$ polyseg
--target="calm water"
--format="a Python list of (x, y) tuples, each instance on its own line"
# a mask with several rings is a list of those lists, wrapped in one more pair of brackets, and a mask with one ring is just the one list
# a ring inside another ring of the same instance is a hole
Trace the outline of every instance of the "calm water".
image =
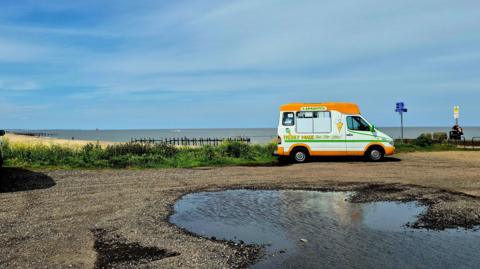
[[(51, 130), (39, 130), (44, 132), (54, 133), (57, 138), (69, 139), (90, 140), (94, 141), (98, 140), (120, 142), (128, 141), (132, 138), (170, 138), (177, 137), (200, 138), (200, 137), (221, 138), (243, 136), (252, 138), (253, 142), (258, 143), (266, 143), (277, 137), (275, 128), (240, 128), (238, 129), (163, 129), (141, 130)], [(421, 133), (432, 132), (448, 132), (451, 127), (405, 127), (404, 132), (405, 138), (417, 138)], [(480, 127), (464, 127), (465, 137), (468, 139), (475, 136), (480, 137)], [(380, 127), (381, 130), (395, 138), (400, 138), (400, 129), (395, 127)]]
[(477, 268), (480, 263), (480, 233), (460, 230), (435, 231), (407, 229), (404, 224), (415, 220), (416, 216), (426, 209), (413, 203), (380, 202), (360, 204), (346, 202), (349, 193), (305, 191), (272, 191), (228, 190), (229, 191), (190, 194), (185, 196), (175, 204), (175, 212), (170, 221), (178, 226), (203, 236), (236, 241), (266, 245), (267, 255), (251, 268)]

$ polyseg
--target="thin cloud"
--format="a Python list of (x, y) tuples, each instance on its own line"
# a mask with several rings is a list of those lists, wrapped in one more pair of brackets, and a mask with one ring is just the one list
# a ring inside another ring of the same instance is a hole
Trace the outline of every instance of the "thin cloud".
[[(153, 113), (166, 111), (158, 102), (182, 103), (182, 109), (201, 110), (207, 117), (212, 101), (228, 105), (234, 96), (259, 112), (275, 110), (279, 102), (337, 100), (360, 102), (378, 125), (387, 124), (391, 118), (373, 113), (376, 108), (388, 109), (398, 99), (415, 96), (415, 102), (429, 102), (429, 96), (450, 100), (470, 106), (474, 106), (472, 95), (480, 97), (473, 89), (478, 82), (480, 43), (480, 5), (472, 1), (403, 1), (391, 2), (379, 1), (264, 1), (177, 1), (173, 2), (145, 1), (138, 3), (130, 1), (101, 2), (93, 1), (79, 1), (67, 3), (62, 1), (27, 1), (6, 5), (0, 15), (0, 72), (5, 79), (0, 79), (0, 91), (24, 91), (23, 96), (9, 95), (9, 103), (31, 102), (40, 105), (53, 102), (51, 116), (57, 120), (49, 123), (53, 127), (60, 117), (72, 117), (83, 105), (101, 114), (107, 102), (116, 102), (119, 107), (128, 107), (133, 118), (139, 108)], [(417, 125), (434, 123), (440, 126), (444, 119), (426, 110), (424, 116), (415, 118)], [(91, 119), (76, 115), (76, 123), (83, 124)], [(153, 117), (151, 125), (161, 127), (162, 122)], [(29, 124), (28, 119), (19, 123), (11, 120), (12, 125)], [(266, 114), (258, 121), (267, 122)]]

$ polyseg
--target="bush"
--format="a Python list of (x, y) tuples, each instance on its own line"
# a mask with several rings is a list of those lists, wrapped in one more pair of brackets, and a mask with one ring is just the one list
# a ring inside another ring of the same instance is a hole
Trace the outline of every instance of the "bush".
[(234, 141), (224, 142), (220, 147), (220, 151), (221, 150), (223, 156), (227, 157), (236, 158), (241, 158), (250, 159), (253, 157), (252, 150), (252, 146), (246, 143)]
[(443, 132), (436, 132), (434, 133), (433, 134), (433, 140), (441, 142), (445, 142), (443, 141), (447, 140), (447, 133)]
[(426, 134), (422, 134), (417, 138), (413, 141), (413, 144), (419, 147), (428, 147), (432, 145), (433, 144), (432, 135), (428, 133)]

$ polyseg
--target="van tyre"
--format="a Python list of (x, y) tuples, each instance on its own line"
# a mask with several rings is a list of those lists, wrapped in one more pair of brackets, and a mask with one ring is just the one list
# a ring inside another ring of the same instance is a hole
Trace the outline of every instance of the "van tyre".
[(300, 148), (298, 149), (294, 149), (291, 154), (291, 158), (293, 162), (298, 163), (302, 163), (306, 162), (309, 156), (308, 152), (306, 149)]
[(371, 147), (373, 148), (369, 148), (365, 154), (365, 159), (366, 157), (367, 161), (376, 162), (383, 160), (384, 156), (384, 150), (378, 147)]

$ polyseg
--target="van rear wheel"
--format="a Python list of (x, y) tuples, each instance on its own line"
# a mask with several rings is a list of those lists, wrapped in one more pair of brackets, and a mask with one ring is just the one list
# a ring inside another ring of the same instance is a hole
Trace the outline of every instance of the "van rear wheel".
[(293, 162), (299, 163), (303, 163), (307, 161), (308, 157), (309, 157), (308, 152), (306, 149), (300, 148), (298, 149), (294, 149), (291, 154), (291, 158)]
[(366, 153), (365, 154), (366, 159), (369, 161), (376, 162), (381, 161), (384, 157), (384, 150), (378, 147), (373, 147), (369, 149), (368, 149)]

